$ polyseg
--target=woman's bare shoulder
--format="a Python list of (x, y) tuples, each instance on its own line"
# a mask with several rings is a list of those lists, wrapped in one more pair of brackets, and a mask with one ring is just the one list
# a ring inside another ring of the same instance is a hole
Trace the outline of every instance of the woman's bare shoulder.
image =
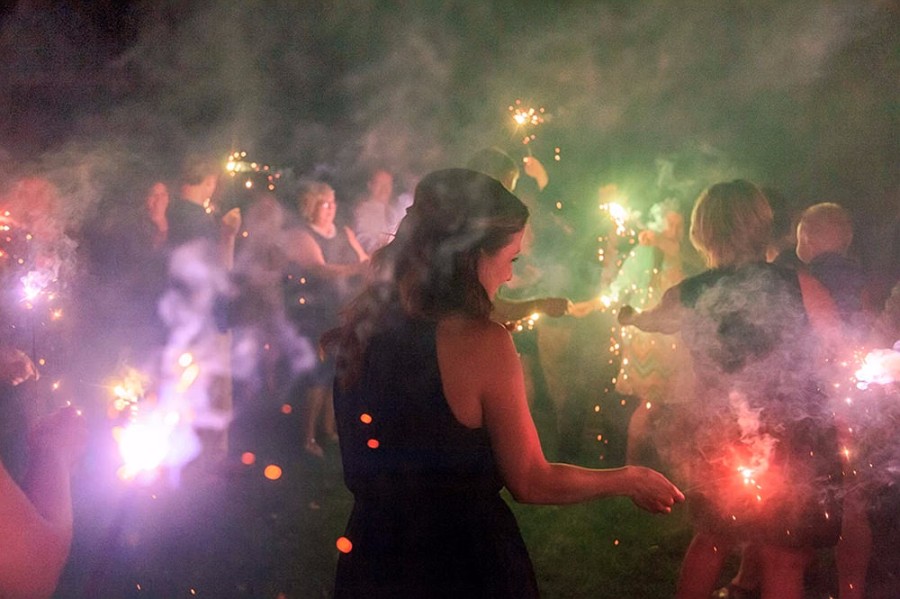
[(453, 361), (460, 364), (468, 364), (467, 368), (482, 367), (489, 364), (498, 365), (506, 359), (515, 357), (515, 349), (508, 331), (501, 325), (488, 319), (478, 319), (452, 316), (442, 319), (438, 325), (438, 337), (439, 351), (445, 352), (445, 356), (453, 356)]
[(509, 334), (503, 326), (496, 322), (486, 318), (475, 318), (457, 315), (442, 318), (438, 325), (439, 330), (444, 337), (464, 342), (477, 341), (483, 344), (501, 343), (510, 338)]

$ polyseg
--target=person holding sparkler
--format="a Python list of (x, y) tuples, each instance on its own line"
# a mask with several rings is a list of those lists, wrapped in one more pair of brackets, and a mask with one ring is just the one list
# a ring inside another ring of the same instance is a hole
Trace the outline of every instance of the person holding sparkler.
[[(168, 204), (165, 215), (168, 226), (167, 247), (170, 251), (170, 273), (169, 298), (183, 296), (183, 306), (190, 306), (196, 313), (185, 319), (176, 318), (171, 313), (166, 323), (169, 328), (169, 346), (165, 352), (171, 355), (180, 355), (202, 345), (207, 347), (205, 359), (211, 362), (203, 368), (213, 374), (207, 382), (206, 393), (197, 395), (203, 398), (203, 405), (193, 405), (195, 413), (203, 413), (203, 421), (194, 425), (202, 446), (201, 453), (193, 463), (197, 467), (215, 468), (226, 456), (228, 448), (227, 423), (232, 416), (233, 396), (231, 373), (231, 337), (228, 326), (223, 294), (212, 282), (222, 277), (196, 277), (197, 265), (203, 264), (206, 274), (228, 271), (233, 267), (236, 238), (241, 225), (241, 208), (232, 208), (220, 217), (216, 212), (213, 200), (223, 168), (218, 161), (201, 155), (190, 155), (183, 161), (179, 192)], [(191, 328), (196, 324), (190, 321), (210, 321), (215, 327), (201, 327), (201, 333), (191, 335), (187, 343), (179, 331)], [(180, 303), (169, 299), (170, 306)]]
[[(540, 297), (524, 299), (510, 299), (498, 296), (494, 301), (493, 318), (502, 323), (510, 323), (527, 318), (536, 313), (554, 317), (566, 316), (572, 306), (572, 301), (564, 297)], [(467, 163), (467, 168), (483, 173), (497, 180), (510, 192), (515, 192), (521, 172), (515, 161), (504, 151), (494, 146), (477, 151)], [(549, 180), (543, 166), (535, 157), (527, 157), (524, 162), (526, 174), (535, 179), (539, 189), (543, 189)], [(526, 226), (526, 235), (525, 242), (527, 247), (530, 231)]]
[(340, 549), (335, 588), (335, 597), (537, 597), (534, 572), (515, 519), (499, 493), (504, 485), (518, 502), (564, 505), (617, 495), (630, 497), (636, 505), (651, 512), (668, 513), (684, 495), (662, 475), (647, 468), (590, 469), (546, 461), (527, 403), (521, 366), (509, 333), (490, 318), (493, 298), (512, 273), (512, 263), (520, 249), (529, 210), (495, 179), (468, 169), (449, 169), (430, 173), (417, 185), (414, 202), (390, 244), (374, 254), (367, 286), (344, 312), (342, 326), (326, 335), (325, 345), (336, 353), (335, 407), (346, 483), (354, 495), (354, 505)]
[(823, 395), (818, 391), (812, 338), (796, 273), (765, 262), (772, 224), (772, 212), (763, 193), (750, 182), (741, 180), (713, 185), (700, 195), (691, 214), (690, 238), (711, 268), (669, 289), (655, 308), (640, 313), (627, 305), (619, 311), (619, 322), (645, 331), (680, 332), (692, 358), (695, 381), (692, 401), (680, 422), (687, 446), (684, 453), (669, 457), (673, 467), (684, 466), (692, 485), (687, 491), (696, 533), (683, 561), (676, 597), (706, 599), (713, 592), (729, 548), (749, 542), (757, 549), (761, 565), (761, 593), (763, 598), (800, 599), (804, 596), (804, 571), (816, 547), (834, 546), (838, 538), (841, 518), (835, 492), (841, 484), (841, 470), (834, 427)]
[[(679, 336), (630, 330), (621, 332), (622, 362), (617, 378), (616, 391), (638, 398), (637, 406), (630, 416), (627, 430), (626, 463), (633, 464), (645, 463), (656, 421), (669, 411), (672, 403), (683, 399), (684, 395), (677, 390), (684, 384), (685, 372), (689, 367)], [(638, 245), (629, 255), (610, 287), (610, 295), (645, 308), (652, 308), (667, 289), (680, 282), (685, 276), (684, 219), (674, 199), (669, 199), (651, 207), (652, 223), (637, 234)]]

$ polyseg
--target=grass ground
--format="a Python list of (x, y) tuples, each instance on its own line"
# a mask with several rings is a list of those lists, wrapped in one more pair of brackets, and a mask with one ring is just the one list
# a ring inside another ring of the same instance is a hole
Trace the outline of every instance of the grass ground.
[[(110, 476), (111, 468), (100, 459), (89, 460), (76, 485), (76, 535), (71, 558), (56, 595), (60, 599), (126, 599), (229, 598), (311, 599), (329, 597), (338, 552), (334, 543), (341, 534), (353, 500), (342, 482), (337, 446), (326, 446), (326, 459), (318, 460), (302, 454), (296, 442), (297, 421), (274, 408), (257, 416), (242, 437), (239, 426), (233, 439), (234, 447), (251, 444), (258, 461), (249, 467), (238, 463), (215, 475), (188, 472), (179, 488), (160, 483), (150, 487), (128, 486)], [(647, 599), (673, 596), (680, 559), (691, 537), (683, 507), (666, 517), (644, 514), (625, 499), (611, 499), (574, 506), (530, 506), (511, 503), (535, 565), (542, 596), (549, 599), (596, 597)], [(576, 459), (584, 465), (616, 466), (622, 457), (624, 411), (617, 419), (601, 423), (586, 419), (583, 450)], [(829, 597), (832, 584), (827, 559), (815, 574), (809, 597)], [(551, 417), (541, 408), (534, 413), (548, 448), (556, 443)], [(278, 480), (267, 480), (262, 473), (267, 464), (279, 464), (284, 472)], [(597, 427), (605, 427), (605, 443), (596, 442)], [(737, 561), (732, 558), (722, 580), (733, 573)], [(94, 448), (92, 455), (106, 455), (110, 448)]]

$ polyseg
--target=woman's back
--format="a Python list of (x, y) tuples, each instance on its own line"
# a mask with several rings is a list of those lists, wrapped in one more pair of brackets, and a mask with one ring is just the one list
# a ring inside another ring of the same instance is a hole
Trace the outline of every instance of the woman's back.
[(336, 587), (337, 597), (365, 592), (366, 596), (527, 597), (537, 595), (531, 564), (513, 516), (498, 493), (502, 486), (486, 430), (467, 428), (456, 419), (445, 398), (437, 358), (435, 322), (400, 318), (369, 341), (361, 377), (349, 390), (335, 389), (335, 405), (346, 483), (356, 499), (346, 534), (354, 546), (351, 552), (340, 557)]

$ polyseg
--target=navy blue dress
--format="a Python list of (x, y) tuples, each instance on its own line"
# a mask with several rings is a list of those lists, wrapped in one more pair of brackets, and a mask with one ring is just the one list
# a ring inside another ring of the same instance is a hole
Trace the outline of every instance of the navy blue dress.
[(334, 597), (454, 597), (528, 598), (538, 596), (533, 568), (513, 514), (499, 494), (502, 486), (486, 430), (465, 428), (453, 415), (444, 396), (436, 355), (435, 323), (399, 319), (394, 326), (373, 338), (368, 346), (361, 378), (349, 391), (336, 387), (334, 401), (346, 484), (354, 496), (354, 505), (345, 534), (352, 544), (351, 552), (339, 556)]

